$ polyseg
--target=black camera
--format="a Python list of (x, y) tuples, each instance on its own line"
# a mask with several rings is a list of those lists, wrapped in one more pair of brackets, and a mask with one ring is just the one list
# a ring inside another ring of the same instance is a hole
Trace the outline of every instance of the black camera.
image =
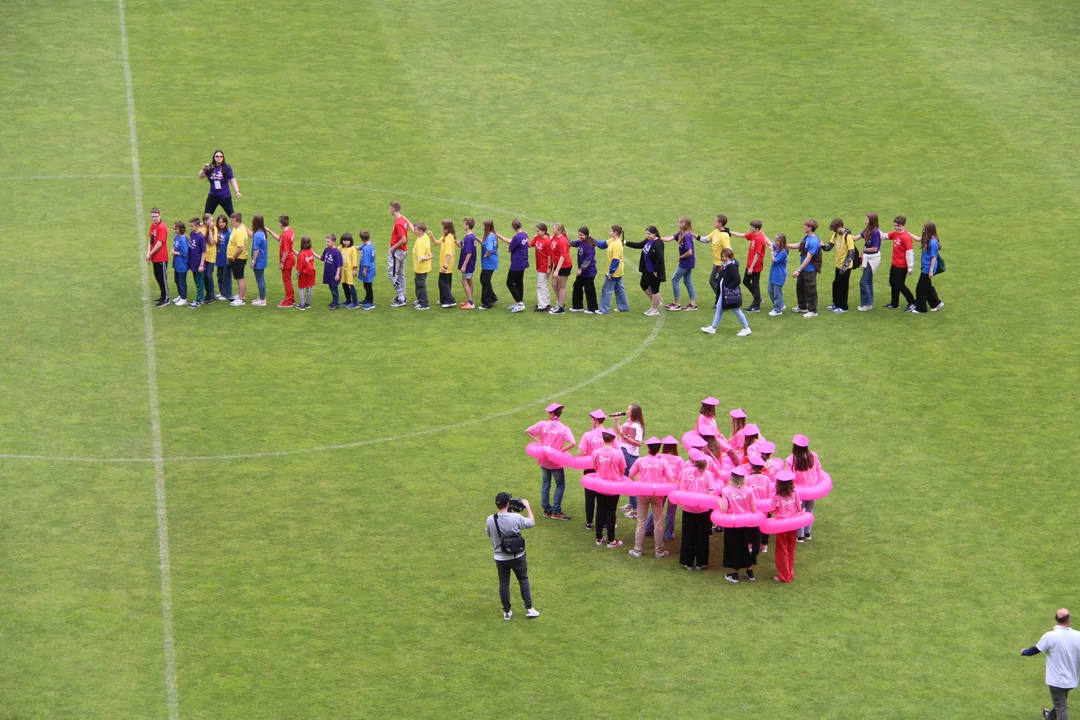
[(519, 513), (525, 511), (525, 506), (522, 502), (520, 498), (511, 497), (508, 504), (508, 510), (512, 512), (517, 512)]

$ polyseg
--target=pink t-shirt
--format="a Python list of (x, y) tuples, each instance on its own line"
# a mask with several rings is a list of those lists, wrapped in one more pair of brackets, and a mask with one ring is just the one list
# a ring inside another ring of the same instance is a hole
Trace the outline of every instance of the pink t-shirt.
[(718, 428), (716, 422), (715, 417), (710, 417), (703, 415), (699, 415), (695, 427), (695, 431), (701, 436), (703, 430), (710, 430), (713, 435), (719, 435)]
[(575, 441), (571, 429), (558, 420), (549, 420), (536, 423), (527, 430), (527, 434), (536, 438), (539, 443), (544, 446), (562, 450), (567, 442), (572, 445)]
[(680, 475), (678, 481), (678, 486), (680, 490), (705, 494), (714, 494), (714, 486), (713, 481), (709, 472), (700, 470), (695, 466), (692, 465), (685, 468)]
[(784, 461), (778, 458), (771, 458), (766, 461), (764, 471), (774, 482), (776, 479), (776, 475), (779, 471), (784, 469)]
[(626, 467), (625, 459), (621, 451), (613, 447), (603, 446), (592, 453), (594, 467), (599, 478), (607, 480), (623, 480)]
[(658, 456), (662, 458), (668, 464), (672, 471), (673, 477), (677, 479), (684, 468), (684, 461), (678, 454), (663, 454)]
[(729, 485), (722, 489), (721, 494), (727, 501), (727, 507), (726, 512), (731, 514), (740, 513), (749, 513), (754, 511), (751, 505), (753, 494), (752, 490), (744, 486), (740, 488)]
[(630, 477), (640, 482), (655, 483), (671, 482), (676, 475), (669, 463), (662, 458), (666, 456), (656, 455), (646, 455), (640, 457), (630, 470)]
[(775, 493), (775, 483), (765, 474), (751, 474), (746, 479), (746, 486), (750, 488), (753, 492), (759, 508), (764, 508), (768, 507), (768, 502)]
[(785, 518), (794, 516), (802, 511), (802, 504), (796, 488), (789, 497), (774, 496), (772, 500), (772, 511), (776, 518)]
[(818, 479), (818, 472), (820, 468), (818, 457), (815, 452), (811, 451), (811, 454), (813, 462), (812, 466), (809, 470), (801, 471), (795, 470), (794, 465), (794, 459), (793, 455), (788, 457), (785, 461), (785, 468), (791, 471), (795, 474), (795, 485), (813, 485), (817, 483)]

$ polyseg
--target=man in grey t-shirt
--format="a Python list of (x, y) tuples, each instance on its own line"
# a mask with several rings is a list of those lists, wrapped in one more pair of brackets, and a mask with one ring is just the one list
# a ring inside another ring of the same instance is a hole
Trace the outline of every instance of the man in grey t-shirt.
[(1043, 708), (1044, 717), (1050, 720), (1068, 720), (1069, 715), (1068, 710), (1067, 697), (1070, 691), (1078, 686), (1080, 678), (1080, 633), (1070, 627), (1071, 621), (1069, 610), (1062, 608), (1055, 615), (1055, 628), (1044, 634), (1036, 645), (1021, 651), (1023, 656), (1030, 656), (1042, 653), (1046, 655), (1045, 679), (1051, 694), (1053, 709)]
[(499, 591), (504, 613), (504, 620), (511, 620), (512, 614), (510, 599), (510, 575), (512, 570), (518, 581), (522, 599), (526, 607), (526, 618), (530, 619), (539, 617), (539, 613), (532, 605), (531, 591), (527, 571), (526, 554), (524, 550), (516, 554), (504, 551), (504, 541), (509, 538), (519, 537), (522, 530), (535, 526), (535, 521), (529, 502), (522, 498), (527, 517), (508, 511), (511, 495), (501, 491), (496, 497), (495, 501), (498, 513), (487, 518), (486, 532), (492, 543), (499, 579)]

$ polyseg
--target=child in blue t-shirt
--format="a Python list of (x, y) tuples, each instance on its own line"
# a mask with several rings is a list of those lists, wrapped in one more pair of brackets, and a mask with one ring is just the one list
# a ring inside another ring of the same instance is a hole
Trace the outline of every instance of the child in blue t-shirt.
[(373, 297), (372, 286), (375, 276), (375, 252), (369, 232), (365, 230), (358, 233), (362, 243), (360, 250), (360, 278), (365, 290), (365, 296), (359, 307), (365, 310), (371, 310), (375, 308)]
[(173, 257), (174, 279), (177, 289), (177, 296), (173, 303), (178, 306), (187, 306), (186, 296), (187, 292), (187, 279), (189, 247), (189, 242), (186, 236), (186, 224), (181, 221), (176, 221), (173, 226), (174, 232), (173, 248), (172, 253)]
[(219, 294), (218, 292), (217, 300), (229, 300), (233, 298), (232, 287), (232, 275), (228, 266), (228, 255), (227, 251), (231, 230), (228, 217), (222, 214), (215, 219), (218, 235), (218, 241), (215, 262)]
[(777, 233), (774, 237), (771, 246), (771, 261), (768, 290), (768, 294), (774, 305), (773, 309), (769, 312), (770, 316), (781, 315), (785, 308), (783, 289), (787, 275), (786, 271), (788, 255), (786, 236), (782, 233)]

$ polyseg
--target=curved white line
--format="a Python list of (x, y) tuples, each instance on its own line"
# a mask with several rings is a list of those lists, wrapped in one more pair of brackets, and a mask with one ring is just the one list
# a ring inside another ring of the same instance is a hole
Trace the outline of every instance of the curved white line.
[[(353, 448), (390, 442), (394, 442), (484, 423), (524, 411), (575, 392), (604, 378), (633, 361), (656, 340), (664, 324), (665, 314), (661, 312), (651, 332), (635, 350), (621, 360), (592, 377), (571, 387), (513, 408), (479, 418), (399, 435), (354, 442), (290, 450), (224, 455), (164, 457), (165, 462), (182, 462), (268, 458)], [(144, 463), (155, 462), (155, 458), (88, 458), (0, 453), (0, 459), (88, 463)]]

